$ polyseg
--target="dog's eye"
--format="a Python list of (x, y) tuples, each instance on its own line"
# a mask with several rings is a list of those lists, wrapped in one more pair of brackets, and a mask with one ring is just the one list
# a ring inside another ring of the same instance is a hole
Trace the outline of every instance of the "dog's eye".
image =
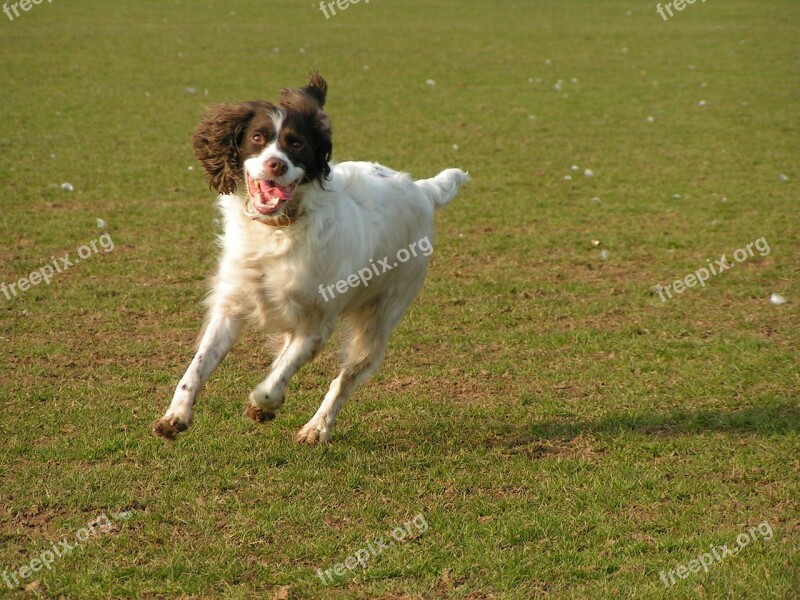
[(290, 142), (290, 147), (295, 150), (299, 150), (303, 149), (304, 145), (302, 141), (297, 140), (293, 140), (295, 141)]
[(264, 138), (262, 134), (258, 133), (253, 133), (250, 138), (253, 143), (256, 144), (263, 144), (264, 142)]

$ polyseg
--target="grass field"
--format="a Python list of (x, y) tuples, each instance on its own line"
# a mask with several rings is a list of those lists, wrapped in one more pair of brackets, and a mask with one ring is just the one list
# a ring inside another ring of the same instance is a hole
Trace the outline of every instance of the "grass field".
[[(315, 2), (235, 0), (227, 2), (57, 0), (0, 20), (0, 236), (0, 280), (18, 293), (0, 294), (0, 580), (0, 597), (69, 598), (797, 598), (800, 587), (800, 318), (800, 167), (800, 3), (793, 0), (716, 0), (688, 5), (665, 23), (652, 1), (371, 0), (326, 18)], [(424, 290), (393, 337), (382, 371), (344, 407), (327, 447), (298, 447), (292, 436), (315, 410), (336, 370), (336, 342), (297, 376), (278, 420), (258, 427), (241, 415), (248, 392), (264, 376), (271, 357), (257, 332), (247, 332), (201, 395), (193, 428), (172, 445), (153, 437), (148, 424), (162, 414), (191, 355), (202, 318), (201, 302), (216, 261), (216, 213), (189, 139), (206, 105), (275, 96), (282, 87), (301, 85), (312, 67), (328, 78), (335, 159), (375, 160), (424, 178), (450, 165), (469, 170), (474, 180), (437, 219), (436, 253)], [(80, 249), (81, 261), (27, 290), (20, 279)], [(724, 256), (733, 267), (679, 294), (673, 284)], [(377, 541), (413, 518), (403, 541), (373, 553)], [(368, 548), (367, 568), (336, 567)], [(760, 249), (738, 262), (733, 258), (758, 240)], [(93, 534), (80, 529), (100, 517)]]

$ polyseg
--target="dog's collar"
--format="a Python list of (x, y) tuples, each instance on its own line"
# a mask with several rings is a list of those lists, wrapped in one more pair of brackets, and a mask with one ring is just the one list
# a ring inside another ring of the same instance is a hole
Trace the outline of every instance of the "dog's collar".
[(286, 214), (282, 214), (276, 217), (253, 219), (267, 226), (276, 227), (288, 227), (298, 220), (299, 215), (290, 216)]
[[(272, 217), (261, 215), (257, 218), (252, 219), (270, 227), (288, 227), (294, 224), (304, 213), (303, 207), (299, 203), (300, 198), (295, 198), (289, 202), (288, 210), (280, 215)], [(298, 184), (299, 186), (311, 181), (307, 177)]]
[(277, 228), (288, 227), (294, 224), (304, 213), (302, 207), (297, 203), (297, 199), (291, 201), (285, 212), (275, 216), (261, 215), (255, 216), (251, 214), (247, 215), (254, 221), (269, 227), (273, 227)]

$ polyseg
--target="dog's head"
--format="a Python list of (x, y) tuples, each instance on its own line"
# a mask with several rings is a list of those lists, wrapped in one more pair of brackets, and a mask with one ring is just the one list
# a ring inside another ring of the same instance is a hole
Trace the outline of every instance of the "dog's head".
[(267, 221), (285, 214), (296, 214), (297, 208), (292, 201), (305, 184), (322, 181), (329, 175), (332, 146), (330, 121), (323, 111), (327, 90), (327, 82), (314, 70), (306, 87), (282, 90), (280, 102), (258, 101), (218, 105), (210, 109), (199, 125), (193, 139), (195, 154), (208, 175), (210, 187), (222, 194), (236, 194), (247, 198), (245, 210), (253, 218)]

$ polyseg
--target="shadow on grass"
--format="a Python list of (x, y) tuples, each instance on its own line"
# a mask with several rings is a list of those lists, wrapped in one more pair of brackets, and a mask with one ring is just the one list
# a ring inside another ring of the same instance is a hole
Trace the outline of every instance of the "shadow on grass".
[(635, 434), (658, 437), (708, 433), (748, 433), (768, 436), (800, 432), (800, 406), (794, 402), (786, 401), (767, 405), (747, 407), (739, 410), (707, 410), (687, 411), (675, 410), (669, 413), (633, 412), (613, 413), (596, 420), (582, 421), (553, 420), (524, 424), (496, 434), (484, 443), (488, 446), (516, 446), (529, 443), (547, 441), (568, 442), (581, 435), (589, 435), (595, 437), (606, 437), (624, 434)]

